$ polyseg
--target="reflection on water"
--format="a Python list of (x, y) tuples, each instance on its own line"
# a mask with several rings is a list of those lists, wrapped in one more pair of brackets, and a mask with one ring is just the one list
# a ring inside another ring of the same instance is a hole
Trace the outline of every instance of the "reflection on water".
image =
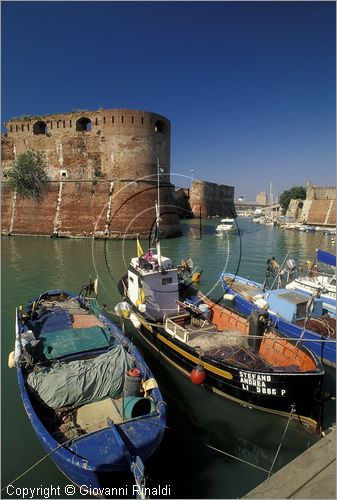
[[(165, 360), (136, 337), (134, 329), (128, 326), (129, 333), (145, 355), (159, 383), (168, 406), (168, 427), (162, 445), (146, 465), (148, 485), (171, 484), (171, 498), (236, 498), (242, 496), (266, 478), (278, 448), (287, 420), (279, 417), (240, 406), (194, 385), (182, 374), (166, 364)], [(100, 281), (99, 302), (111, 310), (120, 299), (117, 289), (118, 280), (125, 274), (129, 261), (136, 253), (135, 241), (68, 240), (36, 237), (4, 237), (2, 241), (2, 418), (3, 427), (2, 440), (4, 454), (2, 480), (4, 485), (20, 474), (44, 455), (29, 423), (19, 397), (15, 371), (7, 369), (7, 357), (14, 345), (14, 322), (15, 306), (25, 303), (43, 290), (57, 288), (78, 292), (90, 277), (98, 275)], [(221, 287), (216, 284), (223, 269), (263, 282), (267, 258), (274, 256), (281, 263), (289, 251), (289, 258), (300, 260), (312, 259), (317, 246), (329, 251), (335, 251), (331, 240), (321, 235), (278, 230), (272, 227), (252, 224), (246, 219), (238, 219), (240, 234), (217, 236), (215, 229), (217, 219), (202, 221), (202, 230), (200, 238), (199, 221), (184, 221), (184, 237), (162, 241), (162, 253), (179, 263), (182, 258), (192, 258), (196, 266), (203, 271), (200, 286), (205, 293), (213, 290), (213, 296), (221, 297)], [(294, 421), (289, 428), (274, 467), (274, 472), (287, 463), (313, 443), (316, 438)], [(22, 487), (59, 485), (63, 487), (69, 482), (47, 458), (16, 484)], [(333, 422), (335, 410), (330, 410), (329, 418)], [(147, 249), (147, 241), (142, 240), (143, 249)]]

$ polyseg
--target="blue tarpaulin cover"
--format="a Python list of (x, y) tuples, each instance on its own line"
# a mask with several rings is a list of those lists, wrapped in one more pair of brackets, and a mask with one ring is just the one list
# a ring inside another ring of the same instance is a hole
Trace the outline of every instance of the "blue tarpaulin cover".
[(332, 266), (336, 267), (336, 256), (328, 252), (318, 249), (316, 250), (317, 260), (320, 262), (328, 264)]

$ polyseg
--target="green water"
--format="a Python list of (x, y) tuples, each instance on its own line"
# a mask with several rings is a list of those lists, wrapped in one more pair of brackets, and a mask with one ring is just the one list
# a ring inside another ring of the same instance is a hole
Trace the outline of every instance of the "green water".
[[(267, 474), (253, 465), (269, 470), (279, 445), (287, 420), (283, 418), (249, 409), (208, 393), (204, 388), (194, 386), (181, 374), (173, 369), (135, 338), (157, 378), (168, 406), (168, 429), (160, 447), (146, 465), (148, 485), (167, 484), (171, 485), (171, 498), (236, 498), (242, 496), (266, 478)], [(92, 277), (99, 276), (99, 302), (111, 310), (120, 299), (117, 289), (117, 282), (126, 271), (130, 258), (136, 254), (136, 243), (132, 241), (71, 240), (36, 237), (3, 237), (2, 242), (2, 486), (6, 485), (40, 459), (44, 453), (32, 430), (18, 394), (16, 372), (7, 368), (7, 356), (14, 346), (15, 307), (28, 301), (44, 290), (58, 288), (76, 292)], [(162, 253), (179, 262), (182, 257), (191, 257), (196, 265), (203, 270), (200, 286), (202, 290), (215, 296), (221, 295), (221, 289), (217, 283), (219, 274), (223, 269), (263, 282), (266, 260), (274, 255), (280, 263), (290, 250), (289, 258), (300, 260), (313, 259), (316, 246), (334, 253), (335, 247), (330, 237), (289, 231), (280, 231), (272, 227), (253, 224), (243, 218), (239, 220), (240, 235), (218, 236), (215, 231), (217, 219), (203, 221), (201, 239), (197, 221), (185, 222), (185, 233), (183, 237), (162, 241)], [(64, 488), (69, 482), (47, 458), (14, 485), (18, 488), (60, 486), (61, 495), (54, 498), (65, 498)], [(314, 442), (315, 438), (296, 423), (291, 423), (289, 427), (273, 470), (277, 470), (303, 451)], [(19, 495), (10, 496), (3, 490), (2, 498), (23, 498)], [(78, 492), (70, 498), (84, 498)], [(334, 422), (335, 415), (330, 412), (329, 419)], [(44, 498), (40, 493), (33, 498)], [(145, 250), (148, 242), (142, 241)], [(134, 330), (130, 328), (130, 335), (134, 335)]]

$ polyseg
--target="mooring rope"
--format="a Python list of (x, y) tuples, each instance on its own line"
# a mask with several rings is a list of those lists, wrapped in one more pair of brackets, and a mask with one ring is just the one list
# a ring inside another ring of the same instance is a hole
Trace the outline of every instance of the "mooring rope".
[(291, 420), (292, 419), (292, 415), (295, 409), (295, 407), (293, 403), (291, 406), (291, 411), (285, 428), (280, 442), (276, 453), (270, 469), (268, 474), (268, 478), (269, 478), (272, 472), (272, 470), (278, 457), (280, 451), (285, 437), (287, 431)]
[[(189, 440), (195, 443), (195, 444), (204, 446), (221, 454), (252, 467), (267, 473), (270, 471), (262, 467), (247, 461), (236, 456), (230, 453), (220, 449), (207, 443), (200, 442), (194, 438), (183, 433), (173, 428), (166, 425), (164, 426), (158, 423), (148, 421), (147, 424), (160, 426), (179, 435), (184, 438)], [(51, 450), (22, 473), (10, 482), (0, 490), (1, 492), (9, 486), (13, 484), (22, 478), (52, 454), (59, 449), (70, 443), (75, 441), (85, 436), (86, 435), (79, 435), (68, 440)], [(102, 423), (106, 423), (106, 418), (100, 422)], [(289, 426), (289, 420), (288, 423)]]

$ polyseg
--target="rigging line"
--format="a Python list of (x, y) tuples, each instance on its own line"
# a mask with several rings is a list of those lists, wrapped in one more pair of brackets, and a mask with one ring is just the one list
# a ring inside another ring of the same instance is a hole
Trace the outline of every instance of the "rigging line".
[(73, 441), (79, 438), (72, 438), (59, 445), (55, 448), (50, 451), (40, 459), (18, 476), (12, 481), (2, 488), (0, 491), (1, 492), (9, 486), (13, 484), (23, 477), (29, 472), (33, 469), (49, 456), (56, 451), (72, 441)]
[(270, 477), (273, 468), (277, 459), (282, 445), (292, 417), (293, 413), (295, 409), (295, 405), (293, 403), (291, 406), (291, 411), (285, 428), (280, 442), (278, 448), (271, 466), (268, 474), (268, 478)]
[[(265, 336), (264, 338), (268, 340), (280, 342), (288, 342), (286, 341), (294, 342), (298, 342), (302, 341), (314, 343), (331, 343), (329, 344), (335, 343), (335, 340), (310, 339), (304, 338), (306, 339), (302, 339), (287, 337), (273, 337)], [(105, 307), (99, 304), (99, 308), (108, 313), (112, 316), (117, 317), (115, 318), (120, 319), (120, 316), (116, 312)], [(150, 326), (158, 327), (162, 326), (155, 322), (145, 321)], [(259, 335), (251, 335), (248, 337), (252, 339), (256, 338), (260, 339), (262, 337)], [(242, 335), (231, 334), (231, 337), (236, 338), (242, 338)], [(203, 332), (203, 329), (195, 330), (194, 329), (194, 333)], [(124, 320), (133, 321), (128, 317), (123, 317)], [(226, 333), (226, 331), (220, 331), (217, 333)]]

